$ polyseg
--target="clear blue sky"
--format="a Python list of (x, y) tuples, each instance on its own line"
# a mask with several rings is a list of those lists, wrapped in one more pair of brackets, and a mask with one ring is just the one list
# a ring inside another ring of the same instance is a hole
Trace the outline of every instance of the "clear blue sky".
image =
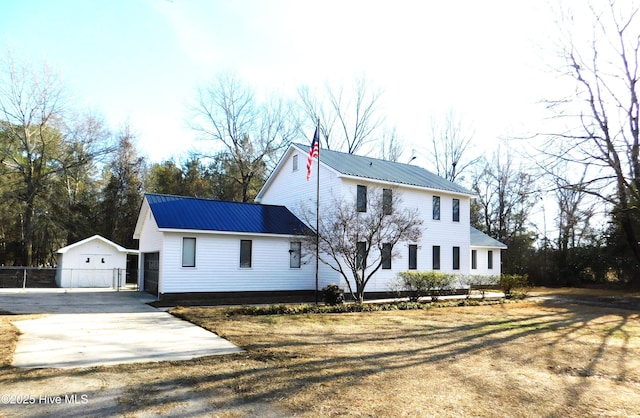
[(138, 147), (152, 162), (183, 153), (193, 146), (194, 133), (186, 127), (188, 104), (194, 100), (196, 86), (204, 85), (222, 71), (233, 71), (258, 89), (293, 94), (297, 85), (348, 82), (363, 73), (384, 91), (384, 106), (389, 124), (394, 124), (409, 147), (425, 147), (431, 115), (441, 114), (451, 106), (468, 122), (475, 124), (477, 141), (492, 141), (497, 137), (531, 131), (547, 79), (538, 49), (545, 41), (545, 26), (551, 24), (544, 2), (517, 0), (392, 1), (178, 0), (0, 0), (0, 54), (12, 50), (16, 59), (50, 63), (68, 87), (74, 107), (90, 108), (103, 114), (113, 130), (128, 121), (138, 136)]

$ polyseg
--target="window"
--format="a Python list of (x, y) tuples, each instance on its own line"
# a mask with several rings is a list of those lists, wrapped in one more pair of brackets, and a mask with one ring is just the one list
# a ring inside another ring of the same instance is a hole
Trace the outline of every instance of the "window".
[(493, 269), (493, 251), (491, 250), (488, 251), (487, 265), (488, 269)]
[(413, 270), (417, 269), (417, 245), (413, 244), (409, 244), (409, 257), (408, 255), (409, 262), (408, 269)]
[(251, 268), (252, 264), (252, 240), (240, 240), (240, 268)]
[(362, 185), (357, 185), (357, 211), (360, 212), (366, 212), (367, 210), (367, 190), (366, 186)]
[(382, 201), (383, 207), (383, 214), (386, 215), (391, 215), (392, 213), (392, 190), (390, 189), (383, 189)]
[(364, 242), (357, 242), (356, 251), (356, 267), (357, 269), (361, 269), (366, 268), (366, 243)]
[(300, 268), (301, 266), (301, 242), (291, 242), (290, 244), (290, 248), (289, 252), (290, 256), (290, 268)]
[(440, 220), (440, 197), (438, 196), (433, 196), (433, 200), (432, 211), (433, 212), (432, 216), (433, 220)]
[(453, 269), (455, 270), (459, 270), (460, 268), (460, 247), (453, 247)]
[(460, 200), (458, 199), (453, 199), (453, 214), (452, 218), (454, 222), (459, 222), (460, 220)]
[(477, 250), (472, 250), (471, 253), (471, 268), (473, 269), (477, 269)]
[(391, 244), (387, 243), (383, 243), (381, 255), (382, 259), (382, 263), (381, 268), (384, 269), (391, 269), (392, 255), (392, 248)]
[(196, 238), (191, 238), (183, 237), (182, 256), (182, 267), (195, 267), (196, 249)]
[(432, 269), (435, 270), (440, 270), (440, 246), (433, 246), (432, 249)]
[(294, 172), (298, 170), (298, 154), (294, 154), (292, 158), (292, 171), (294, 171)]

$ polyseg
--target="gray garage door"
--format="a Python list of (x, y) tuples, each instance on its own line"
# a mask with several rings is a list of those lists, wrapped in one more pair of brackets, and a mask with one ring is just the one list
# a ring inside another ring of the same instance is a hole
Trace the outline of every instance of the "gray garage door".
[(159, 252), (155, 252), (153, 253), (143, 253), (144, 261), (144, 270), (143, 274), (144, 284), (144, 291), (151, 294), (158, 295), (159, 262)]

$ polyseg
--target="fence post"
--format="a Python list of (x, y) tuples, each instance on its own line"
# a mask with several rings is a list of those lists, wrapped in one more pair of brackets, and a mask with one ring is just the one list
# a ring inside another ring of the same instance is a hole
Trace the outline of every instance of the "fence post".
[(23, 289), (26, 288), (27, 273), (27, 269), (25, 267), (23, 270)]

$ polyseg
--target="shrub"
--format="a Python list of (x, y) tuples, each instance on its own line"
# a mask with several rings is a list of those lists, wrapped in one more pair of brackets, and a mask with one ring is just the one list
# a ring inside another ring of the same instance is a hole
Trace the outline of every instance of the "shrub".
[(499, 284), (501, 289), (504, 293), (505, 297), (509, 298), (515, 296), (514, 293), (522, 294), (524, 296), (528, 287), (528, 275), (514, 274), (502, 274), (500, 277)]
[(336, 284), (330, 284), (322, 289), (322, 293), (325, 304), (332, 306), (341, 305), (344, 301), (344, 293), (342, 289)]
[(427, 296), (431, 296), (432, 301), (437, 301), (440, 296), (451, 290), (456, 279), (455, 275), (432, 271), (426, 272), (420, 272), (409, 271), (397, 273), (401, 280), (400, 285), (402, 289), (409, 294), (409, 300), (416, 303), (420, 297)]

